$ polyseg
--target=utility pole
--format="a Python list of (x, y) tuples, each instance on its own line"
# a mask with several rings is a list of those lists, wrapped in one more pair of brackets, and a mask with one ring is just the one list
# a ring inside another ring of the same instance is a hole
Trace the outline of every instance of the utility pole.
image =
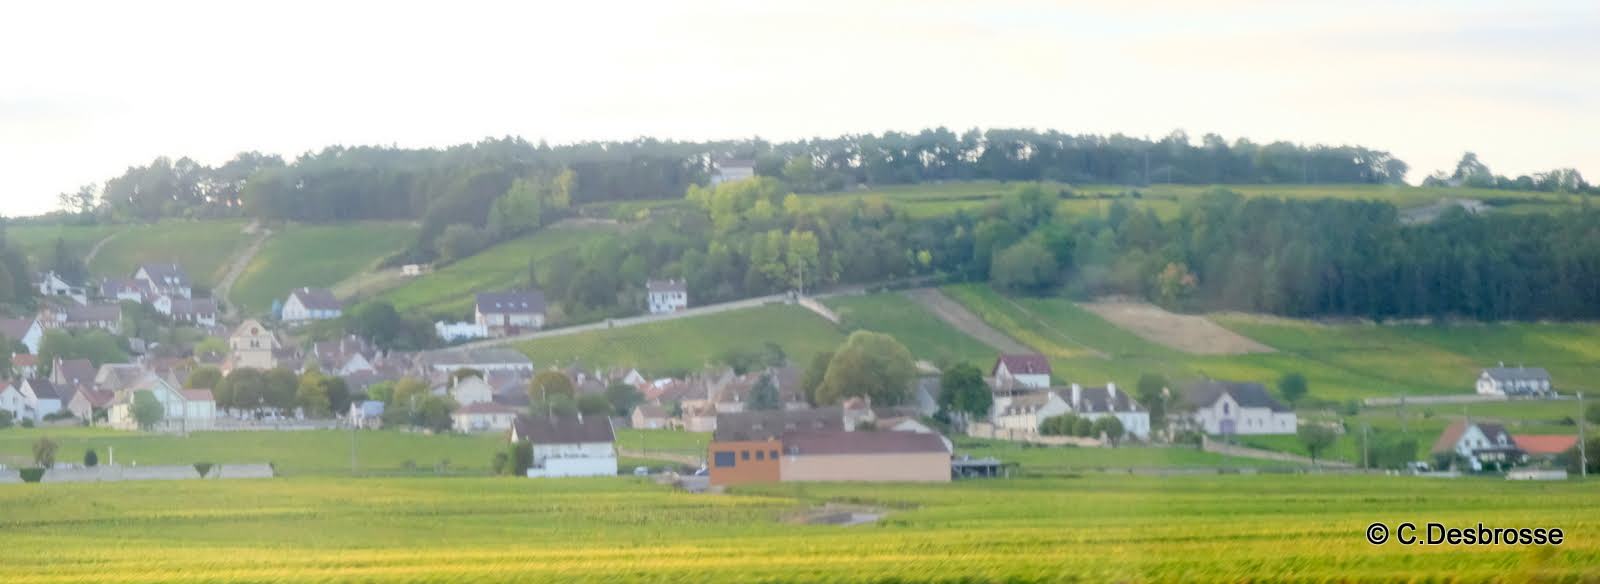
[(1369, 447), (1369, 431), (1370, 427), (1368, 423), (1363, 423), (1363, 441), (1362, 464), (1363, 469), (1370, 468)]
[(358, 466), (357, 459), (356, 426), (354, 414), (349, 416), (350, 434), (350, 443), (351, 469), (352, 475), (356, 475)]
[(1585, 441), (1585, 413), (1583, 403), (1583, 396), (1582, 392), (1578, 392), (1578, 417), (1579, 439), (1578, 443), (1580, 458), (1580, 478), (1586, 479), (1587, 475), (1587, 457)]

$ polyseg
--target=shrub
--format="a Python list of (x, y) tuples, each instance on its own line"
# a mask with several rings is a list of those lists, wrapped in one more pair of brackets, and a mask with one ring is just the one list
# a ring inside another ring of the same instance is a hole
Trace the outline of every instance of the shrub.
[(9, 411), (0, 410), (0, 429), (5, 429), (10, 427), (14, 424), (15, 416)]
[(92, 468), (98, 466), (98, 455), (92, 448), (86, 450), (83, 459), (83, 463), (85, 467)]
[(52, 422), (67, 419), (72, 419), (75, 415), (71, 411), (65, 410), (61, 410), (44, 416), (42, 420)]
[(20, 426), (24, 428), (32, 428), (35, 426), (34, 421), (30, 418), (25, 418), (21, 421)]
[(205, 477), (213, 467), (213, 463), (205, 462), (198, 462), (193, 465), (194, 467), (201, 477)]
[(1074, 423), (1072, 435), (1079, 437), (1088, 437), (1094, 434), (1093, 422), (1087, 418), (1077, 418)]
[(55, 455), (58, 447), (56, 443), (47, 437), (40, 437), (34, 444), (32, 450), (35, 463), (40, 467), (45, 468), (52, 468), (55, 462)]
[(497, 475), (505, 475), (510, 474), (509, 463), (509, 456), (507, 452), (501, 451), (493, 454), (492, 465), (493, 472)]
[(33, 483), (37, 483), (41, 481), (46, 469), (42, 468), (35, 467), (31, 468), (24, 468), (19, 470), (19, 474), (24, 482)]

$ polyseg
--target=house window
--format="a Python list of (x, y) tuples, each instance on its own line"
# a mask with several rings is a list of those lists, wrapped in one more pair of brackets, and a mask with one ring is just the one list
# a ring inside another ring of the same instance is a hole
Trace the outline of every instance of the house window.
[(741, 456), (739, 457), (743, 460), (749, 460), (750, 458), (750, 451), (746, 450), (745, 451), (741, 451)]
[(714, 453), (714, 466), (724, 468), (730, 468), (736, 465), (734, 453), (730, 451), (731, 452), (718, 452)]
[(1223, 413), (1226, 415), (1230, 413), (1230, 405), (1227, 403), (1223, 403)]
[(775, 460), (779, 458), (779, 452), (776, 450), (772, 450), (769, 455), (771, 459)]
[(757, 450), (755, 454), (755, 459), (758, 461), (764, 460), (765, 455), (765, 451), (761, 451)]

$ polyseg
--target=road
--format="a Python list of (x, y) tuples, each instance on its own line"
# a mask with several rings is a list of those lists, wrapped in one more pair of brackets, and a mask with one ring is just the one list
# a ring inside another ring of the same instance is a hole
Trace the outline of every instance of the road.
[(229, 297), (232, 286), (272, 233), (271, 229), (260, 227), (259, 222), (253, 222), (243, 229), (247, 233), (257, 230), (257, 237), (243, 250), (231, 259), (228, 271), (213, 292), (213, 297), (223, 299), (223, 308), (224, 316), (230, 317), (237, 313), (236, 305)]
[(539, 331), (501, 338), (478, 341), (462, 344), (459, 348), (474, 348), (489, 347), (530, 340), (549, 338), (600, 330), (625, 327), (664, 321), (702, 316), (786, 302), (787, 295), (779, 294), (728, 302), (699, 306), (672, 313), (653, 314), (613, 319), (592, 323)]

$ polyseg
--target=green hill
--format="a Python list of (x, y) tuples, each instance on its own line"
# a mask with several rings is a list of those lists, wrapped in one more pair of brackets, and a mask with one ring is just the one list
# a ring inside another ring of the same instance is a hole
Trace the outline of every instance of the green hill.
[(614, 227), (596, 226), (571, 227), (555, 226), (492, 247), (477, 254), (445, 266), (380, 294), (380, 298), (390, 300), (400, 311), (422, 311), (435, 314), (452, 314), (463, 317), (471, 311), (476, 293), (528, 286), (529, 263), (612, 236), (616, 232)]
[(83, 226), (54, 224), (25, 224), (5, 226), (5, 233), (7, 241), (19, 247), (36, 265), (44, 260), (48, 255), (58, 238), (64, 241), (68, 247), (80, 256), (87, 253), (94, 245), (106, 237), (129, 228), (120, 224)]
[(966, 361), (981, 365), (993, 358), (994, 350), (942, 321), (926, 309), (899, 293), (881, 293), (858, 296), (846, 296), (827, 299), (823, 303), (840, 315), (843, 326), (849, 329), (863, 329), (892, 335), (909, 349), (915, 358), (935, 363)]
[(261, 313), (269, 309), (274, 299), (283, 299), (289, 290), (303, 286), (330, 287), (353, 274), (369, 269), (378, 261), (410, 244), (418, 229), (412, 224), (385, 222), (362, 222), (333, 225), (290, 225), (274, 229), (274, 233), (261, 248), (234, 284), (230, 300), (246, 312)]
[(792, 305), (770, 305), (760, 307), (605, 330), (598, 330), (522, 342), (515, 345), (541, 367), (578, 361), (587, 366), (630, 366), (657, 372), (668, 369), (695, 369), (731, 350), (760, 350), (766, 342), (778, 343), (793, 363), (807, 363), (817, 352), (831, 350), (844, 340), (845, 334), (826, 320), (801, 307)]
[(176, 262), (182, 264), (195, 284), (208, 288), (216, 285), (225, 274), (227, 261), (252, 239), (251, 235), (243, 233), (245, 221), (188, 221), (174, 220), (130, 228), (104, 247), (88, 266), (91, 273), (98, 277), (127, 277), (138, 264), (148, 262)]

